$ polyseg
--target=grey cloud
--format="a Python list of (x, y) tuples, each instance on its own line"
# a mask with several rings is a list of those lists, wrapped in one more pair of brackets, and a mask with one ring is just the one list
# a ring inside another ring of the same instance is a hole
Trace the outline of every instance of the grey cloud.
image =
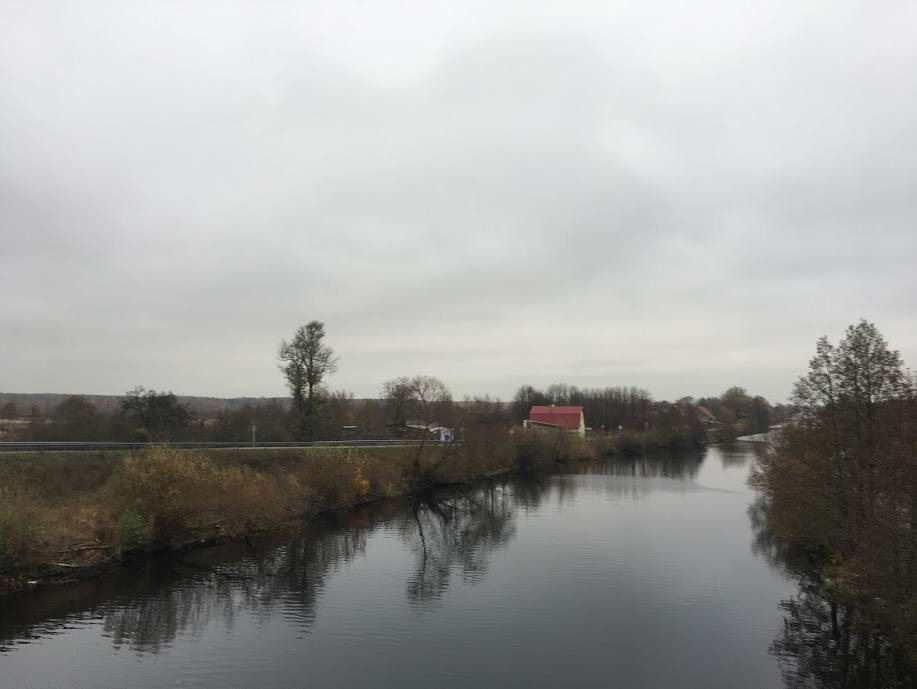
[(777, 400), (785, 397), (821, 334), (836, 336), (860, 315), (874, 319), (912, 364), (917, 358), (915, 251), (917, 95), (917, 51), (907, 29), (917, 16), (906, 2), (876, 7), (771, 3), (642, 3), (628, 7), (576, 1), (561, 15), (553, 3), (502, 4), (404, 3), (388, 10), (350, 3), (99, 3), (75, 9), (52, 3), (0, 3), (0, 151), (0, 390), (119, 392), (138, 383), (188, 394), (246, 395), (283, 394), (273, 359), (276, 343), (306, 319), (324, 319), (342, 362), (334, 384), (368, 396), (391, 376), (423, 371), (444, 377), (458, 395), (488, 392), (506, 397), (521, 383), (642, 384), (661, 397), (714, 393), (736, 382)]

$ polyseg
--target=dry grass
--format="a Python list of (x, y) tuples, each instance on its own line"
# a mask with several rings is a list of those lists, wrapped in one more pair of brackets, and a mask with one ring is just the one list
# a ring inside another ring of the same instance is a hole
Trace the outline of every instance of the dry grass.
[(156, 543), (170, 544), (204, 536), (241, 534), (323, 510), (345, 508), (373, 498), (398, 495), (414, 487), (413, 470), (416, 452), (413, 448), (373, 448), (369, 450), (309, 448), (191, 451), (159, 447), (132, 454), (67, 452), (0, 454), (0, 572), (60, 561), (83, 563)]
[(97, 558), (104, 551), (95, 547), (112, 529), (110, 509), (92, 495), (53, 500), (42, 496), (30, 487), (18, 482), (6, 482), (0, 490), (0, 571), (24, 564), (29, 566), (64, 559), (71, 555), (70, 550), (78, 546), (91, 546), (80, 551), (82, 560)]
[(23, 486), (39, 497), (56, 501), (64, 498), (85, 494), (101, 487), (109, 480), (126, 455), (126, 452), (34, 452), (10, 453), (2, 452), (0, 456), (0, 487)]
[(599, 454), (593, 442), (572, 435), (564, 432), (548, 432), (537, 430), (533, 430), (516, 434), (514, 438), (515, 460), (517, 466), (522, 469), (537, 469), (549, 466), (552, 464), (579, 461), (592, 461), (598, 459)]
[[(286, 481), (241, 465), (229, 466), (218, 464), (202, 456), (165, 447), (160, 447), (127, 457), (106, 486), (105, 492), (120, 524), (124, 523), (126, 514), (133, 515), (149, 525), (151, 538), (161, 542), (167, 542), (199, 529), (218, 526), (228, 533), (237, 533), (261, 524), (277, 522), (294, 513), (301, 487), (295, 481)], [(137, 522), (136, 517), (127, 522)]]
[(64, 452), (0, 454), (0, 573), (58, 561), (73, 563), (91, 562), (155, 544), (169, 545), (217, 535), (233, 536), (295, 519), (318, 511), (346, 508), (371, 499), (398, 495), (435, 483), (466, 482), (497, 470), (595, 458), (593, 445), (564, 434), (526, 434), (509, 444), (504, 433), (480, 434), (475, 440), (454, 446), (392, 447), (358, 449), (314, 448), (179, 450), (163, 446), (129, 454), (121, 452)]

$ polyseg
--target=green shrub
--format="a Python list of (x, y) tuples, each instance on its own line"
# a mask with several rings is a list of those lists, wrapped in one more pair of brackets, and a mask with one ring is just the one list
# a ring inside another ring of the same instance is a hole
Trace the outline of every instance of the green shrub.
[(149, 519), (134, 511), (125, 511), (119, 518), (116, 525), (116, 531), (117, 547), (120, 552), (138, 550), (149, 544), (152, 538), (152, 526)]

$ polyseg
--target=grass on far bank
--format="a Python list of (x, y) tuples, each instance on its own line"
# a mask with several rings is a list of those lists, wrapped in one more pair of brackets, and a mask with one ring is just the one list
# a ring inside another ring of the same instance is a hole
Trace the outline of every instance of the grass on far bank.
[(322, 510), (346, 508), (371, 499), (400, 495), (429, 483), (471, 480), (494, 469), (497, 456), (471, 457), (470, 447), (275, 448), (180, 450), (161, 445), (138, 452), (86, 452), (0, 453), (0, 574), (21, 571), (55, 562), (82, 565), (114, 559), (126, 552), (154, 547), (168, 547), (201, 538), (230, 537), (299, 519)]
[[(47, 450), (42, 452), (0, 452), (0, 487), (26, 484), (35, 494), (52, 499), (65, 498), (97, 489), (106, 483), (132, 451), (125, 450), (83, 451), (59, 450)], [(320, 447), (290, 448), (223, 448), (184, 450), (175, 450), (183, 454), (201, 456), (223, 465), (243, 465), (267, 470), (285, 467), (315, 458), (347, 456), (353, 449)], [(371, 459), (392, 461), (398, 463), (413, 457), (413, 448), (397, 447), (374, 447), (361, 452)]]
[(161, 446), (138, 451), (63, 451), (0, 453), (0, 590), (5, 575), (39, 570), (53, 562), (76, 566), (112, 561), (132, 551), (174, 546), (217, 537), (231, 537), (294, 521), (320, 511), (350, 507), (372, 499), (401, 495), (434, 484), (467, 482), (502, 470), (536, 470), (560, 462), (586, 461), (622, 451), (619, 442), (584, 441), (566, 433), (519, 432), (509, 436), (503, 428), (476, 432), (460, 444), (451, 446), (347, 448), (223, 448), (184, 450)]

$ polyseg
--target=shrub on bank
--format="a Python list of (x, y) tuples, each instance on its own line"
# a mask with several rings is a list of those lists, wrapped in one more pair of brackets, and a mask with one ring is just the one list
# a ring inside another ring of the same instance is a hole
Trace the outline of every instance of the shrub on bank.
[[(504, 428), (495, 428), (456, 445), (387, 449), (374, 452), (334, 449), (237, 450), (212, 453), (187, 451), (161, 446), (121, 457), (88, 457), (84, 454), (17, 458), (15, 466), (25, 466), (25, 472), (15, 472), (10, 461), (2, 465), (8, 480), (0, 481), (0, 571), (23, 571), (46, 563), (88, 564), (159, 544), (172, 545), (214, 535), (235, 535), (285, 522), (320, 510), (346, 508), (373, 498), (397, 495), (429, 484), (468, 481), (501, 469), (546, 467), (553, 463), (596, 458), (593, 444), (565, 434), (520, 434), (510, 443)], [(92, 479), (67, 485), (57, 477), (53, 483), (43, 478), (78, 473), (83, 462), (92, 463)]]
[(345, 453), (331, 453), (308, 457), (298, 466), (292, 469), (292, 474), (298, 485), (306, 486), (312, 502), (311, 508), (328, 509), (353, 505), (366, 499), (370, 490), (370, 480), (365, 476), (368, 472), (376, 478), (375, 473), (368, 470), (368, 461), (358, 452), (349, 451)]
[(125, 511), (118, 519), (115, 532), (117, 551), (121, 553), (142, 549), (149, 545), (152, 539), (152, 524), (149, 519), (134, 511)]
[(598, 453), (592, 442), (565, 432), (530, 430), (514, 434), (514, 464), (518, 469), (528, 471), (546, 467), (554, 463), (561, 463), (573, 461), (590, 461), (598, 458)]
[(688, 449), (696, 447), (701, 443), (692, 431), (685, 429), (656, 429), (645, 431), (623, 431), (617, 434), (600, 437), (593, 440), (599, 452), (604, 455), (623, 454), (639, 454), (650, 450), (669, 449), (673, 450)]
[(403, 493), (410, 458), (391, 455), (371, 456), (356, 452), (302, 450), (277, 457), (239, 451), (212, 459), (204, 454), (160, 446), (113, 461), (108, 480), (100, 484), (94, 475), (92, 486), (66, 492), (56, 484), (51, 490), (41, 477), (59, 467), (63, 472), (74, 473), (86, 457), (39, 459), (40, 471), (27, 470), (24, 477), (11, 471), (0, 486), (0, 572), (21, 570), (51, 562), (86, 563), (146, 548), (155, 542), (169, 544), (204, 536), (238, 534), (295, 519), (319, 510), (349, 507), (366, 499)]
[(129, 540), (139, 535), (138, 519), (124, 516), (132, 513), (149, 526), (151, 538), (158, 541), (168, 541), (199, 528), (212, 525), (231, 533), (243, 531), (260, 523), (281, 519), (293, 508), (297, 486), (293, 483), (285, 484), (276, 478), (243, 466), (219, 466), (201, 456), (162, 446), (128, 457), (112, 478), (109, 489), (113, 504), (120, 515), (119, 528), (126, 518), (124, 534)]

